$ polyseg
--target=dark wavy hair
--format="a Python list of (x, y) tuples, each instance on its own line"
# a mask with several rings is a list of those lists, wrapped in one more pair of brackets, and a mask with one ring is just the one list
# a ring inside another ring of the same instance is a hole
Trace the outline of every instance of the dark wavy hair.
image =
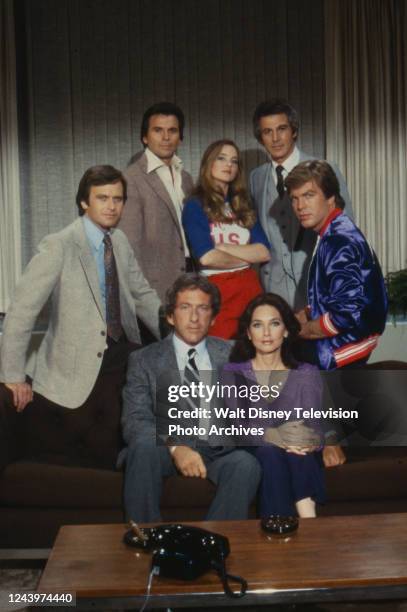
[(80, 216), (84, 215), (85, 211), (80, 204), (83, 201), (88, 204), (90, 192), (92, 186), (101, 186), (115, 184), (121, 182), (123, 189), (123, 201), (125, 204), (127, 197), (127, 182), (121, 171), (110, 165), (96, 165), (87, 169), (80, 181), (76, 197), (76, 202)]
[(185, 119), (183, 111), (176, 105), (170, 102), (162, 101), (151, 106), (144, 112), (140, 128), (140, 139), (144, 147), (146, 147), (143, 139), (147, 134), (149, 126), (150, 117), (156, 115), (175, 116), (178, 121), (179, 132), (181, 142), (183, 139), (183, 134), (185, 123)]
[(239, 362), (246, 361), (255, 357), (256, 351), (251, 341), (248, 336), (248, 332), (253, 316), (255, 309), (260, 306), (267, 305), (274, 307), (279, 313), (286, 328), (288, 333), (288, 337), (284, 339), (281, 349), (281, 357), (284, 364), (288, 369), (297, 369), (298, 363), (293, 355), (293, 345), (298, 339), (298, 335), (301, 327), (291, 308), (285, 300), (278, 295), (273, 293), (264, 293), (253, 299), (247, 306), (244, 312), (239, 319), (238, 329), (236, 342), (232, 350), (230, 357), (230, 362)]
[(210, 282), (207, 277), (196, 273), (185, 273), (177, 278), (171, 287), (167, 290), (164, 308), (165, 314), (166, 316), (174, 314), (178, 294), (183, 291), (191, 289), (198, 289), (209, 295), (211, 299), (212, 314), (214, 318), (219, 313), (221, 305), (221, 299), (220, 292), (217, 286)]
[(265, 116), (281, 114), (286, 114), (288, 122), (296, 138), (299, 130), (299, 117), (297, 111), (289, 104), (287, 100), (280, 98), (274, 98), (261, 102), (255, 109), (252, 120), (253, 124), (253, 133), (258, 142), (262, 143), (260, 127), (260, 119)]

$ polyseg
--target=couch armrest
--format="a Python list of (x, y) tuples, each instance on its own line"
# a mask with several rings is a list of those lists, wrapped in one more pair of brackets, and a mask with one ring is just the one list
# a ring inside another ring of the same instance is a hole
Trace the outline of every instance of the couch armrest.
[(19, 416), (13, 404), (11, 392), (0, 382), (0, 472), (10, 463), (16, 460), (20, 455), (20, 442), (18, 433), (19, 427)]

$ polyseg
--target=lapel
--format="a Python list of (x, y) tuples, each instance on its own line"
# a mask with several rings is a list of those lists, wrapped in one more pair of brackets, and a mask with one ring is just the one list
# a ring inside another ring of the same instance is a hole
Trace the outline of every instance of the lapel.
[[(172, 339), (172, 333), (156, 344), (156, 351), (152, 352), (150, 358), (151, 360), (148, 367), (150, 380), (151, 390), (154, 399), (155, 413), (165, 418), (168, 412), (169, 405), (168, 400), (168, 391), (169, 387), (174, 385), (179, 386), (182, 384), (181, 378), (177, 363), (175, 351)], [(185, 400), (181, 399), (176, 405), (185, 409)]]
[[(267, 227), (269, 223), (267, 223), (273, 204), (278, 196), (277, 190), (273, 179), (272, 172), (272, 166), (271, 161), (265, 165), (263, 176), (262, 174), (259, 186), (262, 201), (262, 205), (261, 210), (263, 217), (262, 219), (263, 223), (263, 227)], [(271, 239), (271, 236), (268, 237)]]
[(145, 154), (143, 154), (140, 159), (139, 164), (146, 182), (153, 190), (159, 198), (166, 206), (176, 226), (180, 236), (182, 236), (181, 229), (173, 202), (167, 190), (156, 172), (147, 173), (147, 158)]
[(81, 265), (92, 295), (103, 321), (105, 321), (105, 316), (100, 289), (96, 263), (91, 251), (83, 225), (82, 219), (80, 218), (74, 222), (74, 240), (78, 248), (78, 254)]
[(122, 240), (122, 233), (116, 229), (112, 232), (111, 236), (117, 271), (119, 284), (120, 299), (121, 313), (123, 318), (125, 312), (124, 305), (126, 303), (130, 304), (134, 303), (134, 299), (130, 293), (128, 275), (129, 266), (128, 261), (129, 253), (126, 247), (126, 242)]
[(215, 339), (214, 341), (211, 336), (208, 336), (206, 340), (207, 348), (210, 358), (212, 366), (213, 371), (216, 372), (226, 363), (227, 359), (227, 349), (219, 346)]
[(207, 338), (207, 348), (210, 358), (212, 367), (211, 378), (211, 384), (215, 385), (219, 382), (220, 378), (220, 374), (221, 370), (225, 364), (228, 360), (230, 352), (232, 348), (232, 343), (228, 344), (224, 346), (219, 346), (218, 342), (209, 335)]
[(157, 361), (157, 364), (153, 366), (157, 372), (162, 372), (166, 370), (178, 370), (178, 368), (175, 351), (172, 338), (174, 334), (170, 333), (169, 335), (164, 338), (161, 342), (160, 351)]
[[(275, 183), (272, 172), (272, 164), (270, 161), (267, 166), (266, 176), (265, 177), (264, 190), (263, 192), (264, 196), (267, 200), (268, 204), (270, 204), (270, 200), (274, 202), (278, 195), (277, 189)], [(269, 200), (268, 195), (272, 196), (271, 197)]]

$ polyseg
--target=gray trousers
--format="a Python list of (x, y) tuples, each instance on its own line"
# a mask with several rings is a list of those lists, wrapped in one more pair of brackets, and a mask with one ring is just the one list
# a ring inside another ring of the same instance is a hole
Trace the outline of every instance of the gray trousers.
[[(225, 446), (214, 450), (210, 447), (196, 449), (201, 455), (207, 468), (207, 478), (213, 482), (217, 487), (216, 495), (210, 506), (207, 516), (207, 520), (241, 520), (247, 518), (249, 506), (255, 495), (261, 478), (261, 468), (256, 458), (245, 451), (240, 449), (229, 450)], [(137, 522), (157, 522), (161, 520), (160, 509), (160, 501), (162, 490), (163, 478), (176, 474), (177, 470), (166, 446), (157, 446), (153, 443), (142, 443), (138, 442), (129, 446), (126, 458), (124, 494), (125, 511), (127, 520), (131, 519)]]

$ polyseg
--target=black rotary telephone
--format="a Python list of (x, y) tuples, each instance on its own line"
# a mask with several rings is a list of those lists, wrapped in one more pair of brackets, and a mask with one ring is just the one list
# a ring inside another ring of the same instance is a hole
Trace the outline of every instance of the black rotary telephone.
[[(152, 567), (162, 576), (178, 579), (193, 580), (211, 569), (215, 569), (219, 575), (226, 595), (235, 598), (243, 597), (247, 589), (247, 583), (242, 577), (226, 574), (225, 561), (230, 552), (229, 541), (225, 536), (195, 527), (178, 524), (163, 525), (146, 529), (140, 528), (133, 522), (131, 522), (131, 529), (126, 532), (123, 539), (127, 545), (141, 548), (147, 551), (152, 551)], [(229, 585), (229, 581), (238, 582), (241, 587), (239, 592), (233, 592)]]

